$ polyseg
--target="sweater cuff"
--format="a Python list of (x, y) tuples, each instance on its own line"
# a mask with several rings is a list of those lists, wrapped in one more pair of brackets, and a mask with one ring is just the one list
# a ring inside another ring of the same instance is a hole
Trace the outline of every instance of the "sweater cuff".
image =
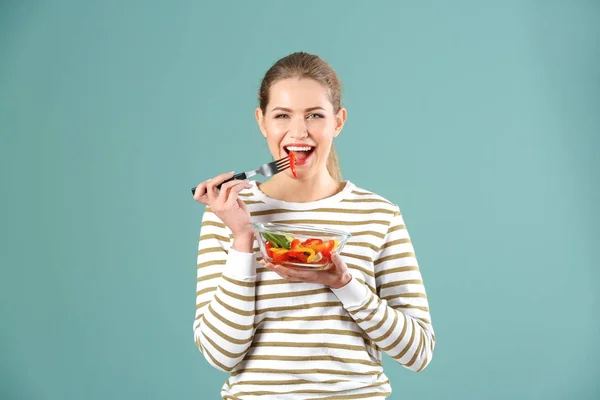
[(351, 280), (344, 286), (340, 288), (335, 289), (331, 288), (332, 292), (336, 295), (341, 302), (345, 309), (349, 309), (363, 305), (369, 298), (369, 290), (366, 285), (364, 285), (360, 282), (353, 276), (352, 276)]
[(253, 280), (256, 278), (256, 272), (255, 253), (240, 252), (230, 247), (223, 274), (229, 277), (240, 279)]

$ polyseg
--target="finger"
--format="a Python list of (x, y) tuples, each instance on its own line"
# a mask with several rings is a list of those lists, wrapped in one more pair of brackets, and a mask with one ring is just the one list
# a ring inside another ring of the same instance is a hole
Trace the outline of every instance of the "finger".
[(339, 269), (347, 269), (347, 265), (346, 264), (338, 252), (332, 252), (331, 257), (331, 259), (335, 267)]
[(237, 202), (240, 208), (245, 212), (249, 214), (248, 208), (247, 207), (245, 203), (245, 202), (238, 198), (237, 197)]
[(219, 201), (223, 202), (223, 204), (227, 203), (229, 199), (230, 195), (232, 189), (237, 187), (241, 185), (245, 186), (247, 185), (247, 181), (243, 180), (234, 180), (227, 182), (222, 185), (218, 197), (219, 195)]
[(218, 194), (217, 186), (227, 179), (231, 178), (234, 174), (234, 172), (229, 172), (231, 173), (221, 174), (209, 180), (207, 184), (207, 193), (209, 200), (211, 204), (216, 203)]
[(207, 182), (206, 189), (206, 195), (208, 198), (210, 204), (215, 204), (217, 199), (218, 194), (216, 190), (216, 186), (212, 180), (213, 179), (209, 179)]
[(201, 183), (197, 186), (193, 196), (194, 200), (204, 204), (208, 204), (208, 197), (206, 193), (207, 181)]
[(286, 280), (290, 280), (290, 277), (284, 273), (278, 270), (276, 265), (267, 262), (265, 265), (267, 268), (274, 272), (282, 278)]
[(225, 207), (230, 207), (234, 205), (238, 195), (240, 191), (250, 187), (246, 180), (233, 180), (223, 184), (217, 196), (217, 200), (219, 204)]
[(291, 277), (287, 274), (286, 274), (282, 266), (278, 264), (274, 264), (270, 262), (266, 262), (265, 265), (266, 267), (276, 273), (283, 278), (290, 281)]
[(251, 187), (251, 185), (246, 181), (238, 181), (239, 183), (231, 187), (227, 194), (227, 197), (226, 204), (231, 206), (236, 203), (239, 198), (239, 193), (243, 190), (252, 188)]
[(280, 271), (275, 270), (274, 272), (276, 272), (279, 276), (288, 281), (293, 282), (303, 282), (303, 280), (299, 278), (291, 276)]
[(224, 206), (226, 202), (227, 191), (230, 184), (235, 184), (234, 180), (221, 185), (223, 186), (219, 189), (216, 188), (216, 184), (214, 189), (215, 195), (215, 202), (221, 206)]
[(291, 268), (277, 265), (275, 270), (279, 273), (283, 273), (293, 279), (308, 282), (313, 282), (319, 280), (319, 271), (315, 271), (300, 269)]

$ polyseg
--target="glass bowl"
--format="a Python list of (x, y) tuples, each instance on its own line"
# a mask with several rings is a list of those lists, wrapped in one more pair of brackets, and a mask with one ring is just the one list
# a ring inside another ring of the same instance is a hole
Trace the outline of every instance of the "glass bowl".
[(310, 225), (274, 223), (252, 223), (263, 259), (274, 264), (278, 264), (289, 267), (314, 269), (321, 270), (327, 269), (333, 265), (331, 258), (331, 253), (339, 253), (343, 248), (352, 234), (342, 231), (322, 228)]

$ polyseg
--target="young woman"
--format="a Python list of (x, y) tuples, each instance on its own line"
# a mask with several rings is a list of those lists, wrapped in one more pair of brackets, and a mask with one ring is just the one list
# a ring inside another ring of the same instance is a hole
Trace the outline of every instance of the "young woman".
[[(277, 399), (334, 399), (385, 398), (391, 394), (391, 385), (382, 368), (382, 353), (413, 371), (422, 371), (431, 360), (435, 342), (426, 294), (412, 244), (398, 206), (382, 197), (341, 178), (333, 141), (341, 131), (346, 120), (346, 111), (340, 104), (341, 84), (332, 68), (319, 57), (305, 53), (295, 53), (279, 60), (268, 70), (261, 84), (256, 118), (274, 159), (285, 157), (291, 149), (298, 153), (297, 178), (287, 169), (261, 184), (254, 181), (232, 181), (224, 184), (219, 192), (215, 187), (234, 174), (222, 174), (198, 185), (194, 200), (207, 205), (202, 221), (197, 262), (196, 314), (193, 329), (196, 344), (210, 365), (231, 373), (221, 390), (222, 399), (270, 398)], [(300, 223), (344, 230), (353, 234), (342, 253), (333, 259), (335, 267), (326, 271), (299, 270), (266, 263), (261, 259), (250, 221)]]

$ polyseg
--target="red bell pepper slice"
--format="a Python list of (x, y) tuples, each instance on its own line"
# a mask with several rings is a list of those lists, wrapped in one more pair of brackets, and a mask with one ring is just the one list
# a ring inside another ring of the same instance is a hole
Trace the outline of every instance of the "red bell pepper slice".
[(288, 254), (290, 258), (295, 258), (300, 261), (306, 264), (308, 257), (304, 252), (299, 252), (291, 251), (286, 254)]
[(303, 242), (302, 245), (304, 247), (309, 247), (313, 246), (320, 245), (324, 242), (320, 239), (316, 239), (312, 238), (313, 239), (308, 239)]
[(269, 242), (267, 242), (266, 245), (266, 251), (268, 256), (272, 258), (273, 256), (272, 249), (273, 245)]
[(334, 240), (329, 240), (323, 245), (325, 245), (324, 249), (321, 250), (323, 254), (330, 254), (333, 249), (335, 245), (335, 244)]
[(292, 250), (293, 249), (299, 247), (301, 245), (301, 241), (298, 239), (293, 239), (290, 245)]
[(336, 243), (332, 240), (328, 240), (321, 244), (311, 247), (316, 251), (321, 252), (325, 257), (325, 255), (330, 256), (333, 249)]
[(273, 253), (273, 263), (278, 264), (280, 264), (285, 261), (288, 261), (290, 257), (289, 254), (289, 252), (281, 254), (275, 253)]
[(295, 178), (298, 178), (296, 170), (296, 158), (297, 160), (296, 153), (292, 151), (289, 153), (290, 161), (290, 166), (292, 173)]

